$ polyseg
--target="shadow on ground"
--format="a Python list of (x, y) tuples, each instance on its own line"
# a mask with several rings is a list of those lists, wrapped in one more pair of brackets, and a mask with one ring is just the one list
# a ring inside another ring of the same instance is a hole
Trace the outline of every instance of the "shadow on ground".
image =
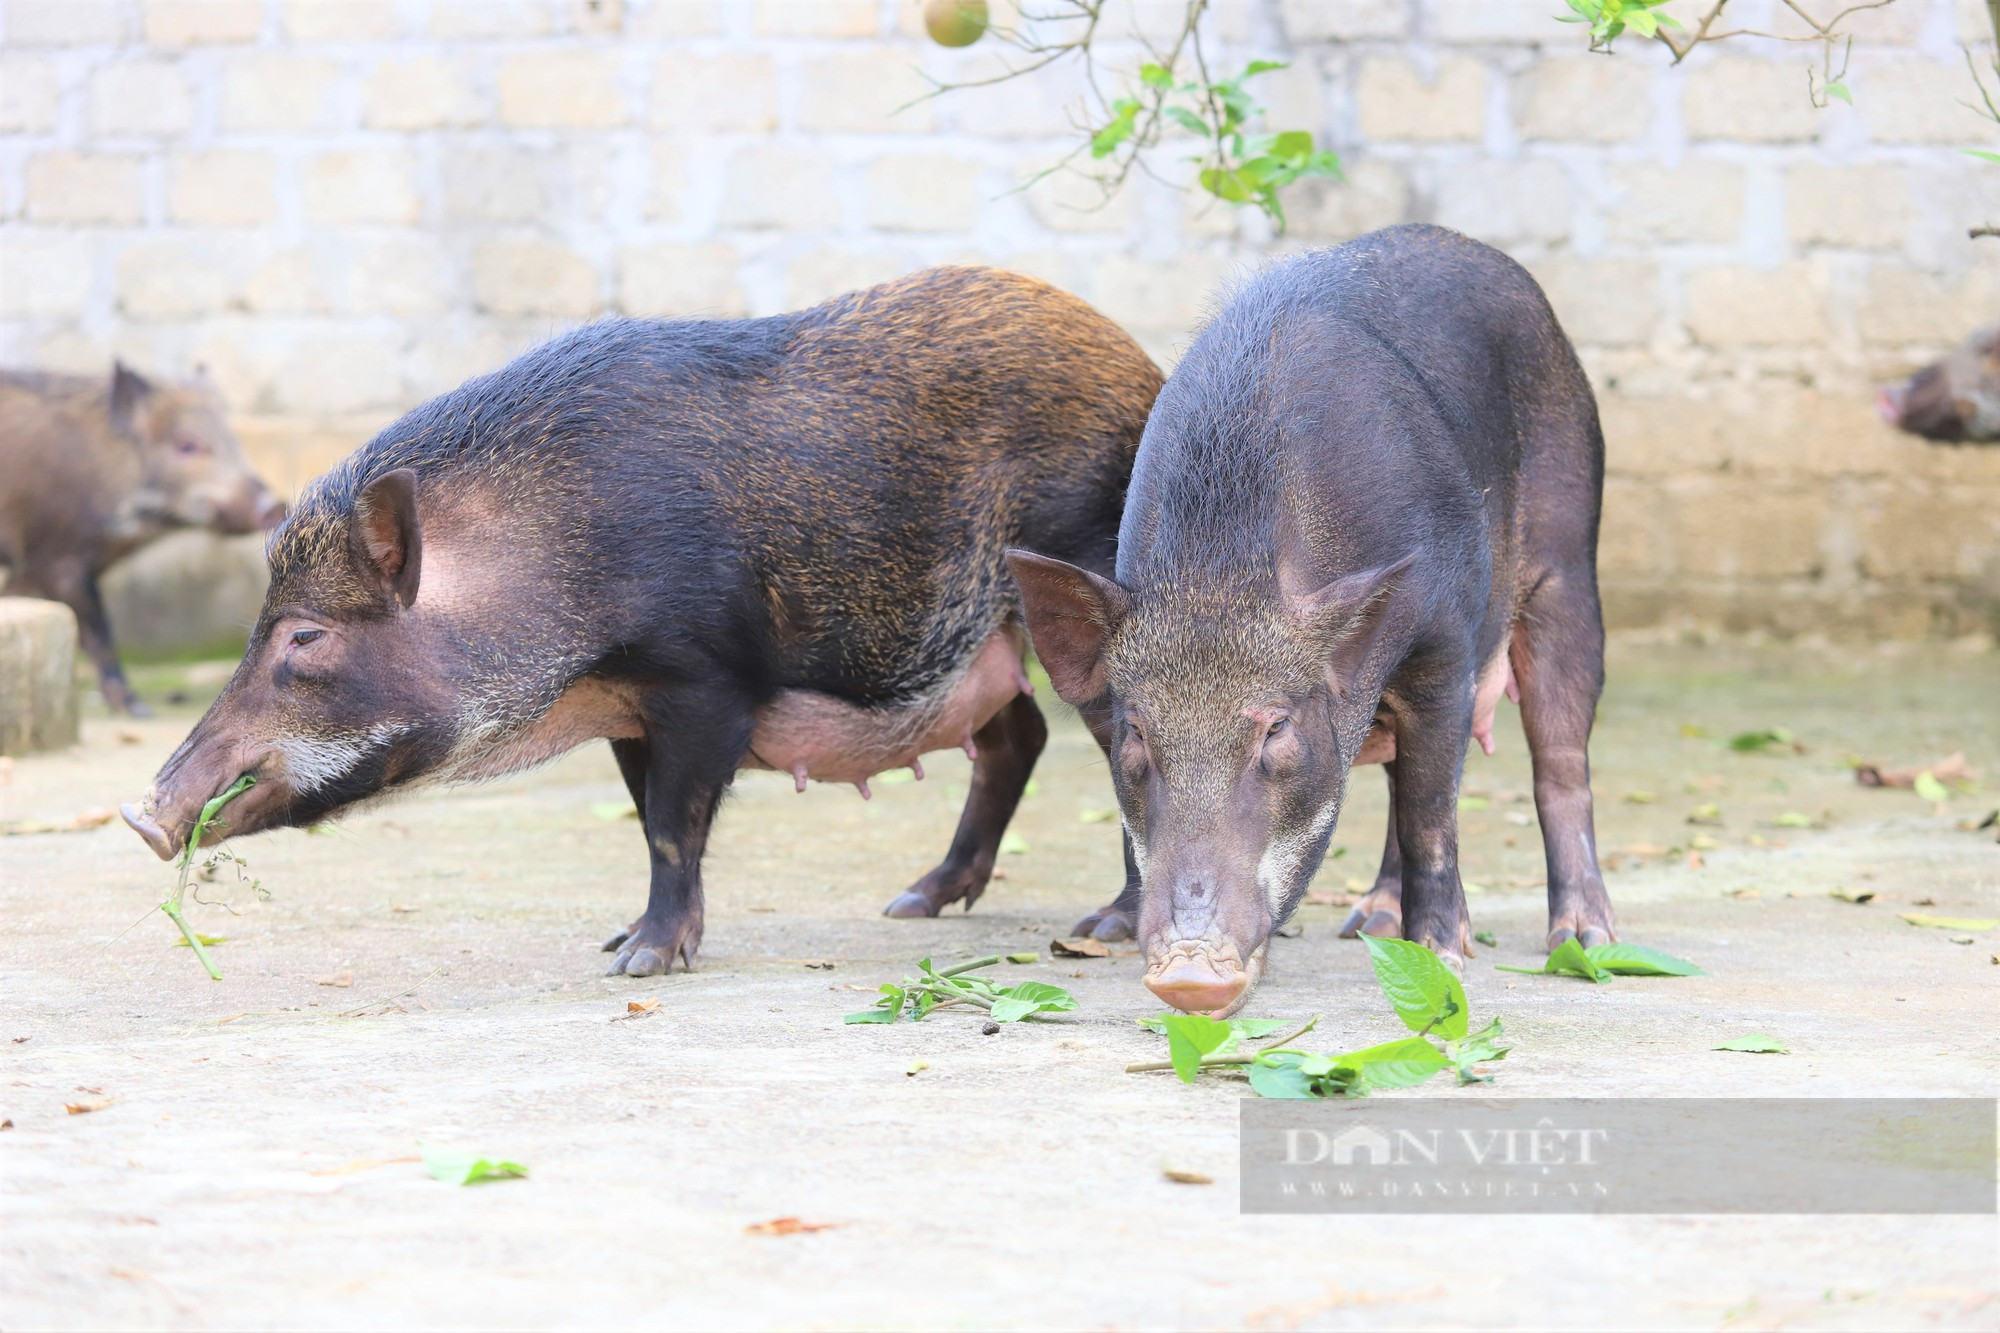
[[(0, 1052), (0, 1323), (10, 1328), (658, 1324), (698, 1327), (1994, 1327), (1995, 1218), (1242, 1218), (1235, 1207), (1238, 1084), (1121, 1073), (1163, 1045), (1131, 1021), (1153, 1011), (1133, 957), (1053, 962), (1047, 943), (1116, 889), (1118, 856), (1108, 783), (1088, 737), (1062, 718), (1016, 827), (1025, 845), (971, 914), (890, 922), (876, 912), (943, 853), (969, 769), (940, 757), (926, 783), (878, 784), (876, 800), (745, 774), (712, 843), (707, 938), (698, 973), (640, 981), (604, 979), (597, 945), (643, 905), (645, 850), (603, 746), (500, 785), (423, 794), (355, 816), (327, 835), (282, 832), (234, 844), (270, 896), (262, 902), (226, 868), (191, 914), (225, 973), (212, 984), (152, 906), (172, 877), (124, 828), (0, 837)], [(1993, 1095), (2000, 1084), (2000, 934), (1918, 929), (1898, 915), (2000, 916), (2000, 845), (1970, 828), (2000, 785), (2000, 658), (1990, 651), (1703, 648), (1619, 643), (1595, 752), (1600, 838), (1624, 937), (1698, 960), (1711, 976), (1588, 984), (1491, 970), (1536, 961), (1543, 928), (1540, 854), (1519, 727), (1503, 716), (1499, 756), (1469, 760), (1462, 824), (1474, 927), (1498, 939), (1467, 967), (1474, 1015), (1502, 1014), (1517, 1045), (1489, 1091), (1504, 1095)], [(64, 820), (137, 794), (226, 672), (157, 668), (141, 688), (184, 696), (153, 722), (89, 721), (83, 746), (0, 772), (0, 821)], [(1083, 1003), (1074, 1020), (981, 1033), (959, 1014), (888, 1028), (840, 1024), (912, 960), (1033, 949), (1043, 961), (1011, 972), (1071, 986)], [(1310, 906), (1301, 938), (1279, 941), (1255, 1014), (1321, 1015), (1327, 1050), (1396, 1035), (1358, 946), (1332, 935), (1342, 907)], [(1334, 896), (1373, 877), (1384, 807), (1379, 776), (1364, 771), (1317, 889)], [(1989, 779), (1943, 803), (1854, 785), (1849, 758), (1918, 765), (1960, 749)], [(458, 1190), (430, 1180), (411, 1159), (419, 1141), (461, 1144), (528, 1162), (530, 1179)], [(1755, 1029), (1784, 1038), (1789, 1056), (1719, 1054), (1714, 1043)], [(1727, 738), (1776, 726), (1805, 746), (1741, 755)], [(833, 1228), (789, 1237), (746, 1234), (746, 1225), (793, 1214)], [(1163, 1163), (1212, 1175), (1210, 1187), (1168, 1183)], [(1440, 1081), (1403, 1096), (1466, 1096)]]

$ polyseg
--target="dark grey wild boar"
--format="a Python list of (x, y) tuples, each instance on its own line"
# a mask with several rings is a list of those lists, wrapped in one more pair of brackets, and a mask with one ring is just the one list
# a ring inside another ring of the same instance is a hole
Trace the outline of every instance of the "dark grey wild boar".
[(1602, 630), (1594, 567), (1604, 452), (1592, 392), (1544, 296), (1526, 272), (1499, 252), (1447, 230), (1399, 226), (1279, 265), (1248, 284), (1200, 334), (1164, 388), (1144, 433), (1121, 530), (1115, 579), (1025, 550), (1010, 553), (1036, 649), (1063, 698), (1112, 722), (1112, 775), (1143, 879), (1139, 924), (1150, 988), (1172, 1006), (1223, 1016), (1239, 1008), (1263, 970), (1269, 937), (1297, 906), (1325, 853), (1355, 763), (1385, 762), (1393, 805), (1380, 876), (1343, 930), (1417, 939), (1457, 966), (1469, 947), (1457, 861), (1456, 795), (1468, 740), (1489, 747), (1497, 698), (1517, 686), (1548, 857), (1549, 947), (1575, 935), (1587, 945), (1613, 939), (1613, 917), (1595, 856), (1587, 745), (1602, 680)]
[(1905, 431), (1934, 441), (1990, 443), (2000, 439), (2000, 325), (1975, 333), (1947, 355), (1904, 380), (1881, 388), (1877, 395), (1877, 410), (1885, 421)]
[(150, 382), (119, 362), (108, 380), (37, 372), (0, 372), (0, 563), (8, 566), (7, 593), (65, 602), (77, 616), (82, 645), (97, 670), (105, 700), (115, 710), (144, 713), (124, 676), (100, 594), (99, 577), (108, 566), (176, 528), (203, 527), (225, 534), (245, 534), (276, 527), (286, 508), (248, 466), (219, 396), (204, 373), (185, 383)]
[[(1027, 277), (958, 267), (922, 273), (795, 314), (736, 322), (611, 321), (579, 329), (410, 413), (308, 488), (270, 548), (272, 584), (243, 661), (211, 710), (161, 770), (148, 805), (126, 816), (163, 858), (176, 853), (203, 803), (249, 772), (258, 782), (226, 811), (230, 834), (318, 822), (360, 801), (425, 779), (472, 780), (532, 766), (594, 738), (609, 738), (649, 840), (652, 879), (646, 911), (609, 943), (614, 974), (650, 975), (694, 958), (702, 935), (701, 854), (719, 803), (739, 768), (769, 768), (807, 780), (858, 784), (940, 748), (974, 752), (973, 780), (959, 829), (943, 862), (888, 906), (890, 915), (925, 915), (978, 898), (1047, 732), (1021, 671), (1026, 638), (1004, 548), (1023, 542), (1108, 574), (1131, 461), (1160, 376), (1138, 345), (1085, 304)], [(1116, 904), (1091, 922), (1130, 922)], [(1138, 884), (1128, 856), (1126, 907)]]

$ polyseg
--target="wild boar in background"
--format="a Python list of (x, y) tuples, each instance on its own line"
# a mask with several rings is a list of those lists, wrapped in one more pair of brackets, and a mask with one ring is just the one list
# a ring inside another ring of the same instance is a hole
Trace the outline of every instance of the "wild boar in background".
[(1162, 391), (1139, 447), (1112, 579), (1034, 548), (1010, 553), (1037, 652), (1064, 700), (1112, 719), (1111, 771), (1142, 878), (1139, 930), (1151, 989), (1175, 1008), (1225, 1016), (1241, 1007), (1264, 968), (1269, 938), (1297, 906), (1327, 850), (1354, 763), (1385, 763), (1393, 806), (1380, 876), (1342, 931), (1404, 936), (1462, 967), (1469, 926), (1457, 861), (1456, 798), (1467, 741), (1488, 747), (1498, 697), (1518, 690), (1548, 867), (1548, 944), (1612, 940), (1614, 919), (1596, 859), (1587, 747), (1603, 677), (1603, 636), (1595, 567), (1604, 453), (1593, 393), (1534, 279), (1502, 253), (1439, 227), (1391, 229), (1278, 265), (1247, 285), (1198, 336)]
[(224, 404), (204, 372), (181, 384), (148, 380), (118, 362), (108, 379), (34, 372), (0, 372), (0, 565), (7, 566), (6, 593), (61, 601), (77, 615), (81, 646), (97, 670), (105, 701), (115, 710), (141, 715), (147, 711), (127, 683), (100, 595), (99, 578), (107, 567), (174, 529), (201, 526), (229, 536), (269, 530), (283, 518), (286, 507), (251, 470), (226, 420)]
[(2000, 325), (1978, 331), (1941, 359), (1921, 369), (1907, 379), (1879, 389), (1876, 406), (1883, 419), (1902, 430), (1935, 441), (1951, 443), (2000, 441)]
[[(244, 660), (210, 711), (161, 770), (150, 798), (126, 816), (163, 858), (176, 854), (203, 803), (249, 772), (257, 783), (226, 810), (229, 834), (314, 822), (419, 779), (476, 780), (536, 765), (592, 738), (608, 737), (642, 820), (652, 860), (647, 908), (609, 943), (613, 974), (650, 975), (694, 959), (702, 934), (701, 855), (719, 803), (739, 768), (770, 768), (807, 780), (858, 784), (934, 750), (963, 747), (975, 757), (970, 794), (946, 859), (887, 907), (892, 916), (928, 915), (979, 898), (1047, 731), (1022, 674), (1026, 637), (1004, 549), (1023, 543), (1108, 574), (1133, 454), (1161, 377), (1134, 341), (1082, 302), (1028, 278), (973, 267), (926, 271), (795, 314), (739, 321), (607, 321), (572, 332), (412, 412), (310, 486), (270, 547), (271, 587)], [(1126, 891), (1087, 926), (1129, 931), (1137, 880), (1128, 851)]]

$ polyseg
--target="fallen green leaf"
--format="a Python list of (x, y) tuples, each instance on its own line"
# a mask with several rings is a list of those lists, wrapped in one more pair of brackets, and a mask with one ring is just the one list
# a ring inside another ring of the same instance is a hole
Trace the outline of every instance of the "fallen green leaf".
[(1379, 938), (1363, 934), (1380, 987), (1401, 1019), (1415, 1033), (1433, 1032), (1446, 1039), (1466, 1036), (1469, 1017), (1463, 986), (1457, 976), (1425, 946), (1411, 941)]
[(1169, 1056), (1176, 1075), (1184, 1083), (1193, 1083), (1199, 1073), (1201, 1056), (1222, 1051), (1237, 1039), (1228, 1023), (1200, 1014), (1175, 1014), (1163, 1019), (1169, 1046)]
[(1771, 728), (1759, 730), (1742, 732), (1732, 737), (1727, 744), (1729, 748), (1740, 753), (1754, 753), (1777, 747), (1788, 746), (1793, 743), (1792, 733), (1782, 728)]
[(1474, 933), (1473, 938), (1476, 942), (1490, 948), (1497, 947), (1497, 937), (1492, 931), (1479, 931)]
[(1963, 918), (1938, 916), (1916, 913), (1901, 913), (1902, 919), (1911, 924), (1922, 927), (1964, 931), (1985, 931), (2000, 927), (2000, 919), (1986, 918)]
[(432, 1177), (449, 1184), (466, 1185), (489, 1179), (520, 1178), (528, 1175), (528, 1167), (509, 1160), (489, 1158), (467, 1151), (435, 1147), (419, 1144), (424, 1166)]
[(1036, 952), (1018, 952), (1006, 955), (1006, 961), (1013, 964), (1032, 964), (1039, 961), (1040, 955)]
[(1478, 811), (1487, 809), (1489, 805), (1488, 798), (1477, 796), (1460, 796), (1457, 801), (1457, 808), (1462, 811)]
[[(228, 937), (212, 936), (197, 932), (192, 939), (204, 946), (214, 946), (227, 942)], [(175, 947), (192, 947), (192, 942), (187, 937), (172, 939), (171, 944)]]
[(1810, 828), (1814, 826), (1814, 821), (1812, 817), (1801, 812), (1789, 811), (1780, 814), (1772, 821), (1775, 826), (1791, 828)]
[(1916, 795), (1927, 801), (1938, 802), (1949, 800), (1951, 794), (1948, 788), (1930, 770), (1918, 773), (1913, 782), (1913, 789)]
[[(1273, 1020), (1232, 1018), (1225, 1021), (1231, 1030), (1242, 1040), (1253, 1040), (1285, 1030), (1294, 1025), (1288, 1020)], [(1136, 1020), (1139, 1026), (1153, 1032), (1163, 1034), (1167, 1032), (1166, 1022), (1178, 1015), (1171, 1013), (1164, 1013), (1149, 1017), (1143, 1017)]]
[(1661, 951), (1644, 946), (1624, 943), (1609, 943), (1587, 948), (1584, 952), (1589, 961), (1605, 971), (1618, 975), (1663, 976), (1686, 976), (1707, 975), (1704, 971), (1692, 963)]
[(1012, 854), (1016, 855), (1025, 854), (1029, 851), (1029, 845), (1025, 838), (1013, 831), (1009, 831), (1003, 837), (999, 845), (998, 851), (1003, 854)]
[(1085, 809), (1080, 812), (1078, 821), (1088, 824), (1116, 823), (1119, 819), (1119, 812), (1115, 809)]
[(1872, 900), (1877, 894), (1871, 890), (1860, 890), (1843, 887), (1838, 887), (1829, 891), (1829, 896), (1854, 904), (1864, 904)]
[(1573, 975), (1599, 983), (1609, 980), (1612, 973), (1594, 962), (1575, 938), (1569, 938), (1551, 952), (1542, 968), (1524, 968), (1497, 964), (1495, 969), (1526, 974)]
[(1789, 1049), (1776, 1038), (1764, 1034), (1752, 1033), (1720, 1043), (1711, 1048), (1712, 1050), (1752, 1053), (1789, 1053)]

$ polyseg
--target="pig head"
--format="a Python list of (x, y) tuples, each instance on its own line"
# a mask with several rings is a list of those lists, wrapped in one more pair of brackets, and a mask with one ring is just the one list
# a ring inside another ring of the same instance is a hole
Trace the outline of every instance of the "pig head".
[(1324, 855), (1344, 799), (1347, 774), (1369, 734), (1382, 682), (1370, 655), (1407, 560), (1334, 579), (1316, 588), (1291, 589), (1275, 574), (1262, 579), (1219, 576), (1197, 587), (1130, 588), (1073, 566), (1022, 551), (1009, 552), (1035, 648), (1061, 698), (1088, 713), (1110, 713), (1112, 778), (1143, 882), (1137, 933), (1147, 958), (1146, 986), (1174, 1008), (1222, 1017), (1239, 1010), (1264, 970), (1269, 938), (1297, 906)]
[(1877, 394), (1877, 409), (1885, 421), (1909, 433), (1944, 443), (2000, 441), (2000, 325), (1977, 332), (1947, 355), (1904, 380), (1882, 387)]
[(418, 514), (416, 473), (401, 468), (371, 480), (346, 501), (312, 494), (272, 540), (272, 583), (243, 660), (209, 711), (160, 771), (144, 803), (123, 808), (126, 820), (164, 860), (180, 852), (204, 804), (247, 773), (256, 783), (226, 808), (203, 842), (279, 827), (312, 824), (367, 798), (434, 772), (451, 757), (465, 730), (467, 697), (480, 693), (471, 663), (482, 656), (481, 637), (445, 578), (428, 598), (419, 595), (425, 584), (425, 527)]

